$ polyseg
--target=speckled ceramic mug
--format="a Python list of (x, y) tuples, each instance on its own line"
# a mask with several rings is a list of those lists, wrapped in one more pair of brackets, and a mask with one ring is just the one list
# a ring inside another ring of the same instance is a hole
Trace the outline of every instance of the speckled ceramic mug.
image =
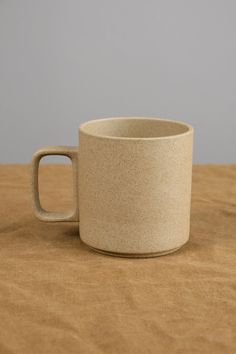
[[(33, 201), (35, 213), (38, 218), (45, 221), (79, 221), (80, 235), (82, 241), (94, 250), (109, 254), (130, 257), (151, 257), (165, 254), (175, 251), (185, 244), (189, 240), (192, 163), (193, 127), (181, 122), (155, 118), (124, 117), (102, 119), (89, 121), (81, 125), (79, 131), (80, 147), (49, 147), (43, 148), (34, 154), (32, 164), (32, 181)], [(72, 159), (74, 187), (74, 210), (67, 213), (48, 212), (42, 209), (39, 201), (38, 184), (38, 167), (41, 158), (47, 155), (65, 155)]]

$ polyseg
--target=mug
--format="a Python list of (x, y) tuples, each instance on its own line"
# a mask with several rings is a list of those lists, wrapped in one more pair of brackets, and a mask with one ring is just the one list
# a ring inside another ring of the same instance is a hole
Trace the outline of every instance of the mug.
[[(42, 148), (34, 154), (32, 162), (32, 184), (33, 202), (35, 214), (42, 221), (79, 221), (79, 231), (82, 242), (96, 251), (116, 256), (133, 257), (150, 257), (162, 255), (176, 251), (189, 240), (192, 169), (192, 159), (193, 129), (190, 125), (177, 121), (155, 118), (130, 117), (92, 120), (82, 124), (79, 129), (79, 147), (50, 147)], [(71, 158), (73, 171), (74, 209), (67, 213), (50, 212), (43, 210), (40, 204), (38, 188), (38, 170), (40, 159), (47, 155), (63, 155)]]

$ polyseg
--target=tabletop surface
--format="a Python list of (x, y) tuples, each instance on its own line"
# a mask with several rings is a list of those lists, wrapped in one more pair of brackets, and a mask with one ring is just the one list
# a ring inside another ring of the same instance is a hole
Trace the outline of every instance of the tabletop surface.
[[(0, 353), (34, 354), (87, 353), (156, 353), (208, 353), (236, 353), (236, 347), (236, 207), (236, 165), (199, 165), (193, 167), (193, 180), (190, 241), (179, 251), (169, 255), (151, 259), (129, 259), (115, 258), (95, 253), (87, 248), (80, 242), (77, 223), (44, 223), (36, 219), (33, 214), (30, 197), (30, 167), (26, 165), (0, 165)], [(67, 209), (71, 202), (71, 166), (53, 165), (43, 165), (40, 169), (40, 187), (43, 205), (48, 209)]]

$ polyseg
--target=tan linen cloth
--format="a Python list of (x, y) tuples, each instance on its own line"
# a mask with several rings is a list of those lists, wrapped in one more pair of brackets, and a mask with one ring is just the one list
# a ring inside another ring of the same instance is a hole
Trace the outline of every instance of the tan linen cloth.
[[(181, 353), (208, 353), (236, 353), (235, 331), (236, 327), (236, 295), (235, 291), (236, 271), (236, 165), (214, 166), (215, 165), (194, 166), (190, 242), (179, 251), (170, 255), (149, 259), (129, 259), (115, 258), (95, 253), (82, 244), (78, 237), (78, 223), (46, 223), (38, 221), (34, 216), (31, 205), (29, 167), (24, 165), (1, 165), (0, 172), (0, 353), (44, 354), (77, 353)], [(70, 206), (71, 184), (70, 166), (50, 165), (43, 165), (40, 170), (42, 186), (42, 201), (47, 208), (66, 208)]]

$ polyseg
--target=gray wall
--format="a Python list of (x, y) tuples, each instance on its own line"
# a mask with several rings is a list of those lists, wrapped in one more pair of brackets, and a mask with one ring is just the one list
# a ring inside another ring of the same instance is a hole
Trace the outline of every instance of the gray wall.
[(0, 0), (0, 162), (28, 162), (34, 150), (44, 145), (77, 145), (77, 128), (81, 122), (93, 118), (126, 115), (158, 116), (190, 122), (195, 128), (195, 163), (235, 163), (236, 139), (236, 20), (236, 1), (224, 0), (83, 0)]

